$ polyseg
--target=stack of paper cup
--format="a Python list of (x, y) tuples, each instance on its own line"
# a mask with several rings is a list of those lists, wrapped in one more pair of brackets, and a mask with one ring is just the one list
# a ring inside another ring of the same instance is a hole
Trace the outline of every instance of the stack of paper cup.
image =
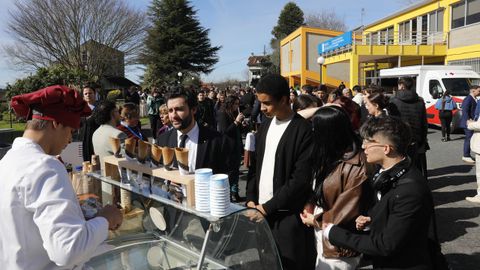
[(212, 175), (212, 169), (205, 168), (195, 170), (195, 202), (196, 210), (200, 212), (210, 212), (210, 178)]
[(230, 204), (230, 188), (229, 184), (228, 175), (224, 174), (215, 174), (210, 177), (210, 215), (217, 217), (221, 217), (227, 215), (229, 210)]

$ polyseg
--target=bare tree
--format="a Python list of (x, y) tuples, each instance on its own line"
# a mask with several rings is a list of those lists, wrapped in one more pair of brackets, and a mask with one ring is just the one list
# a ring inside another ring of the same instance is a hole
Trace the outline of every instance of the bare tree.
[[(15, 64), (35, 68), (58, 64), (68, 68), (85, 70), (91, 74), (101, 76), (113, 64), (127, 65), (135, 63), (137, 55), (143, 44), (142, 40), (146, 27), (145, 13), (129, 8), (124, 0), (20, 0), (15, 3), (15, 8), (10, 11), (10, 20), (8, 26), (8, 30), (15, 42), (11, 45), (4, 46), (4, 50)], [(124, 63), (112, 62), (112, 58), (117, 57), (124, 59)]]
[(307, 14), (306, 17), (305, 22), (307, 26), (316, 27), (329, 30), (346, 31), (347, 27), (345, 22), (345, 18), (340, 17), (335, 11), (334, 9), (330, 10), (323, 10), (320, 12)]

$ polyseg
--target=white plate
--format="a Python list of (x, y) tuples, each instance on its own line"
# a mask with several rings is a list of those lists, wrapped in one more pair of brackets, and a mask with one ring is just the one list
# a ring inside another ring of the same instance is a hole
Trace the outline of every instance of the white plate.
[(164, 218), (162, 213), (157, 209), (153, 207), (152, 206), (149, 210), (150, 216), (154, 224), (159, 230), (164, 231), (166, 228), (166, 222)]

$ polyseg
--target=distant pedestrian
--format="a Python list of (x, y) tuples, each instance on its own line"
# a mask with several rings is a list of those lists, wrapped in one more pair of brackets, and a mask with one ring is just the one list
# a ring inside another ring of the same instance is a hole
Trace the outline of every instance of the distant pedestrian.
[(475, 120), (477, 121), (469, 120), (467, 121), (467, 125), (468, 129), (474, 132), (474, 133), (471, 139), (471, 144), (470, 142), (471, 149), (475, 154), (475, 165), (476, 173), (477, 189), (477, 193), (475, 196), (471, 197), (466, 197), (466, 200), (472, 202), (476, 203), (480, 203), (480, 119)]
[(157, 133), (155, 137), (154, 135), (154, 138), (157, 138), (162, 134), (172, 129), (173, 127), (171, 122), (169, 118), (168, 112), (168, 108), (166, 104), (162, 104), (159, 109), (160, 123), (161, 121), (162, 126), (159, 128)]
[(370, 117), (378, 117), (382, 116), (389, 115), (389, 113), (387, 109), (388, 103), (388, 98), (381, 93), (374, 93), (372, 94), (366, 95), (364, 99), (365, 101), (365, 106), (367, 110)]
[(450, 141), (451, 125), (453, 113), (452, 111), (457, 109), (456, 102), (452, 98), (448, 90), (443, 93), (441, 98), (436, 101), (435, 107), (439, 112), (439, 117), (441, 122), (442, 136), (442, 142)]
[(157, 88), (153, 88), (147, 98), (147, 103), (148, 113), (150, 124), (152, 135), (154, 138), (157, 133), (159, 124), (159, 107), (165, 102)]
[(412, 143), (409, 148), (409, 155), (411, 158), (413, 163), (422, 173), (427, 180), (427, 167), (426, 152), (429, 148), (427, 138), (428, 125), (424, 100), (420, 98), (413, 88), (414, 82), (412, 78), (408, 77), (398, 79), (398, 90), (390, 100), (390, 107), (389, 105), (391, 115), (398, 116), (405, 122), (409, 124), (412, 130)]
[(198, 104), (197, 109), (195, 116), (196, 120), (197, 118), (197, 123), (201, 126), (209, 127), (213, 129), (215, 129), (216, 121), (215, 119), (214, 102), (210, 99), (206, 97), (205, 91), (201, 90), (197, 93)]
[(473, 164), (476, 161), (472, 159), (471, 154), (470, 141), (474, 131), (468, 129), (467, 125), (467, 121), (475, 119), (475, 112), (477, 104), (477, 97), (480, 96), (480, 86), (476, 85), (470, 86), (470, 93), (462, 102), (462, 117), (460, 123), (460, 128), (464, 128), (465, 135), (462, 160), (465, 162)]
[(126, 103), (130, 102), (136, 104), (138, 107), (140, 104), (140, 96), (138, 93), (137, 88), (136, 86), (132, 86), (125, 92), (124, 96), (125, 100)]
[[(91, 116), (81, 118), (81, 126), (79, 132), (79, 138), (82, 142), (82, 155), (84, 161), (90, 161), (91, 157), (94, 153), (92, 138), (94, 132), (99, 126), (95, 121), (93, 117)], [(83, 98), (87, 103), (90, 109), (93, 111), (97, 103), (96, 98), (96, 92), (94, 87), (90, 86), (87, 86), (82, 89), (83, 94)]]

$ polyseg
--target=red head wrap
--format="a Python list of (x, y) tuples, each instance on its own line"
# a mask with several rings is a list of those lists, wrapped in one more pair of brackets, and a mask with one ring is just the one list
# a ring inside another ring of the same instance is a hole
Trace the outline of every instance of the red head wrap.
[(31, 93), (16, 96), (12, 98), (11, 105), (16, 114), (20, 117), (26, 118), (28, 121), (32, 118), (57, 121), (63, 125), (78, 129), (80, 126), (80, 118), (88, 116), (91, 114), (91, 110), (78, 92), (65, 86), (56, 85), (44, 88)]

